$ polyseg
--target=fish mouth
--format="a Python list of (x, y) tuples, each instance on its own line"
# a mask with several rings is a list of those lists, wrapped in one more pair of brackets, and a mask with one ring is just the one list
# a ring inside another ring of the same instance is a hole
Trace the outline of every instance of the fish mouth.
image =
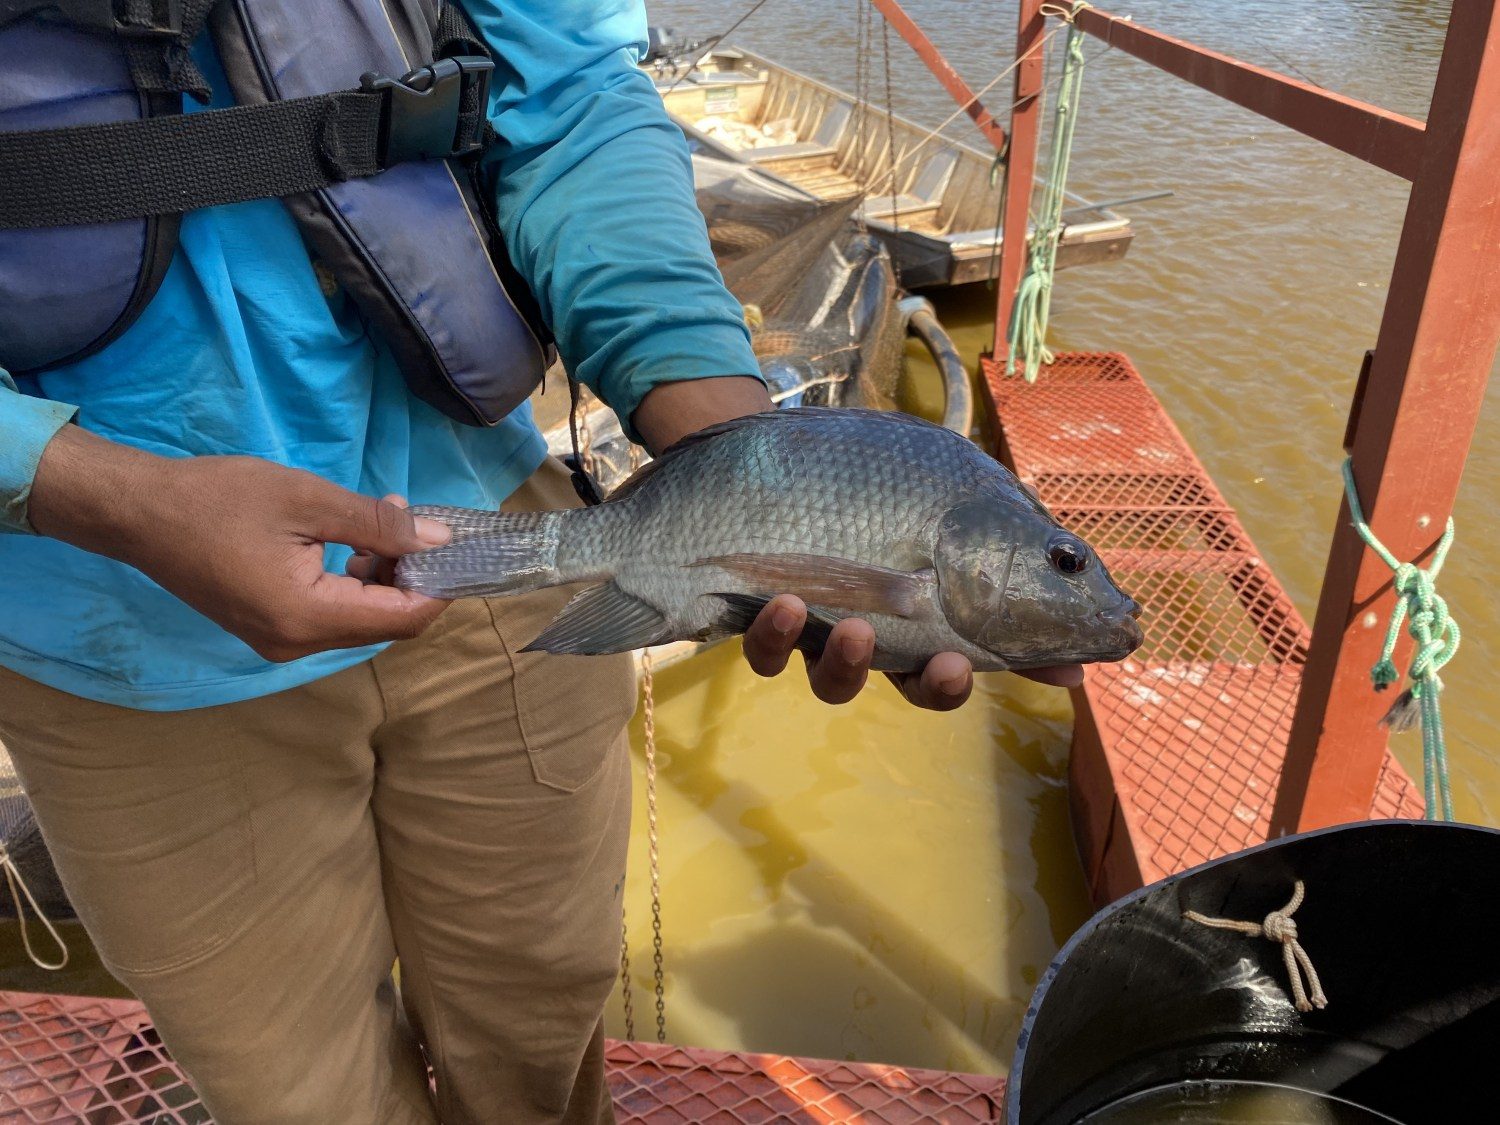
[(1118, 648), (1109, 651), (1119, 651), (1120, 655), (1113, 659), (1122, 659), (1140, 647), (1144, 642), (1144, 632), (1138, 620), (1141, 614), (1141, 607), (1132, 599), (1127, 598), (1121, 605), (1108, 610), (1101, 610), (1096, 615), (1096, 619), (1112, 631), (1118, 641)]
[(1107, 663), (1124, 660), (1144, 643), (1144, 633), (1136, 618), (1140, 608), (1132, 602), (1121, 610), (1101, 611), (1095, 617), (1110, 628), (1109, 641), (1096, 648), (1059, 653), (1050, 653), (1045, 656), (1010, 654), (998, 654), (1012, 670), (1072, 664)]

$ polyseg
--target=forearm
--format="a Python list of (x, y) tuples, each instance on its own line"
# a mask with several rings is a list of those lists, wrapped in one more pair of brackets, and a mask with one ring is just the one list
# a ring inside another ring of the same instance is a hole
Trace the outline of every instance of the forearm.
[(497, 53), (497, 82), (491, 116), (501, 140), (487, 159), (507, 248), (536, 295), (569, 369), (616, 410), (629, 430), (642, 400), (656, 385), (720, 376), (760, 378), (739, 304), (722, 284), (694, 196), (690, 161), (682, 134), (670, 121), (649, 79), (634, 66), (634, 45), (644, 32), (644, 14), (635, 0), (573, 0), (561, 4), (521, 0), (503, 6), (471, 0), (466, 6)]
[(36, 532), (102, 555), (130, 563), (150, 536), (153, 512), (160, 503), (166, 459), (106, 439), (71, 424), (61, 427), (44, 448), (33, 482), (29, 511), (31, 523)]
[(634, 427), (651, 453), (657, 454), (682, 438), (708, 426), (735, 418), (772, 409), (774, 405), (764, 385), (757, 379), (741, 377), (710, 378), (659, 384), (646, 394), (633, 416)]

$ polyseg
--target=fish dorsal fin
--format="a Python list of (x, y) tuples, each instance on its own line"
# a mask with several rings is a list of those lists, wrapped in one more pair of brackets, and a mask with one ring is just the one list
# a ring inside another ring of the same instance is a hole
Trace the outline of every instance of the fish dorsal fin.
[(808, 604), (859, 614), (879, 614), (909, 618), (917, 609), (921, 595), (933, 578), (930, 571), (906, 572), (836, 557), (802, 554), (765, 555), (744, 553), (704, 558), (689, 565), (696, 567), (715, 567), (728, 571), (750, 586), (753, 592), (770, 596), (783, 593), (796, 594)]
[(652, 606), (621, 589), (613, 580), (589, 588), (576, 595), (538, 637), (525, 647), (523, 651), (545, 651), (553, 653), (581, 655), (601, 655), (629, 651), (671, 640), (669, 625), (664, 616)]
[(773, 418), (779, 413), (775, 410), (756, 414), (742, 416), (706, 427), (681, 438), (638, 469), (612, 491), (606, 501), (611, 502), (625, 498), (638, 489), (645, 480), (684, 453), (718, 437), (754, 424), (761, 420)]
[(742, 416), (706, 427), (680, 439), (631, 475), (609, 495), (607, 502), (624, 499), (636, 491), (650, 476), (681, 455), (726, 434), (746, 429), (787, 423), (827, 416), (862, 416), (889, 424), (926, 426), (947, 433), (952, 432), (923, 419), (897, 412), (847, 407), (789, 407)]

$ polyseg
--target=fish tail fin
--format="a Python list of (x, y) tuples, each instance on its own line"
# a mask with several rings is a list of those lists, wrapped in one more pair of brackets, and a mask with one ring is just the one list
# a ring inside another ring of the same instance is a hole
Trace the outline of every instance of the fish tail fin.
[(453, 531), (449, 544), (403, 556), (396, 566), (396, 586), (434, 597), (451, 598), (513, 594), (539, 589), (564, 581), (557, 568), (557, 553), (563, 512), (502, 513), (451, 507), (428, 506), (412, 508), (413, 513), (445, 524)]

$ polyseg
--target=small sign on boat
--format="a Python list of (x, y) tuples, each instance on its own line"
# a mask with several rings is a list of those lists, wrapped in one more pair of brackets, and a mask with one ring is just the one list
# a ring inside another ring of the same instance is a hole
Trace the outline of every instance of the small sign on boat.
[(714, 114), (733, 113), (738, 109), (738, 88), (733, 86), (721, 86), (705, 90), (704, 103), (704, 109), (707, 114)]

